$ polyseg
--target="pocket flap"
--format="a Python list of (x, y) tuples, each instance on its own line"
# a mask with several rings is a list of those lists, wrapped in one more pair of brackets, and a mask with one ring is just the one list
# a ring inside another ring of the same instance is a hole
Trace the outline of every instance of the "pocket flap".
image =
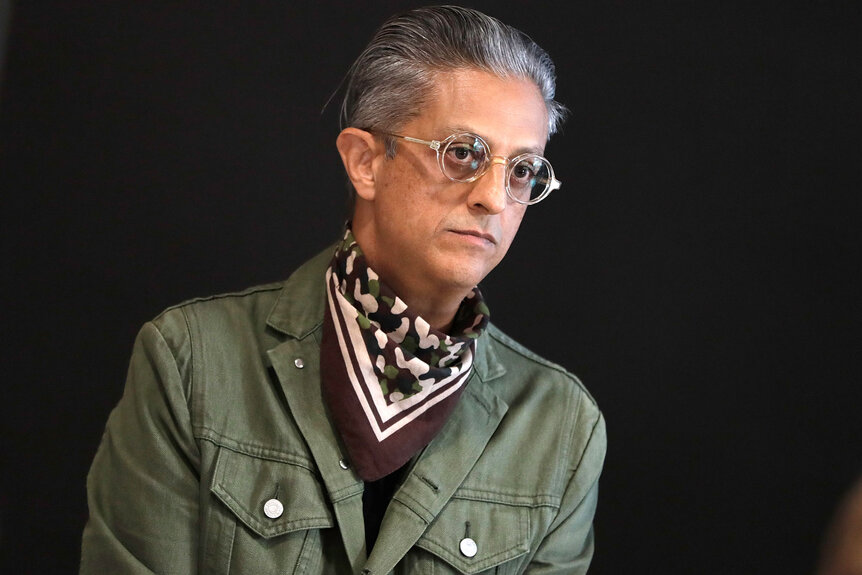
[[(530, 531), (529, 508), (492, 502), (458, 498), (452, 498), (419, 540), (416, 545), (432, 553), (448, 563), (462, 573), (471, 574), (480, 572), (523, 555), (529, 551)], [(462, 546), (465, 539), (472, 539)]]
[[(211, 490), (249, 529), (266, 539), (302, 529), (327, 528), (334, 525), (333, 516), (322, 486), (311, 470), (300, 465), (256, 457), (222, 448), (219, 454)], [(283, 510), (277, 517), (269, 517), (264, 511), (265, 504), (272, 499), (276, 499), (282, 504)]]

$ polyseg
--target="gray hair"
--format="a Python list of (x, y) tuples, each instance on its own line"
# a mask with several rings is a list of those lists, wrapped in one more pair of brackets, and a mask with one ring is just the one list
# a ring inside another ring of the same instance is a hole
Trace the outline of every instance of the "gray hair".
[[(524, 33), (476, 10), (454, 6), (437, 6), (416, 9), (391, 17), (381, 26), (365, 49), (351, 66), (346, 77), (347, 86), (341, 108), (341, 127), (349, 126), (371, 131), (395, 132), (420, 112), (434, 94), (434, 78), (438, 72), (460, 69), (476, 69), (492, 73), (502, 78), (514, 77), (533, 81), (541, 92), (548, 111), (548, 136), (555, 133), (565, 117), (566, 108), (554, 100), (555, 90), (555, 67), (548, 54)], [(395, 138), (387, 138), (387, 154), (393, 158), (395, 151)]]

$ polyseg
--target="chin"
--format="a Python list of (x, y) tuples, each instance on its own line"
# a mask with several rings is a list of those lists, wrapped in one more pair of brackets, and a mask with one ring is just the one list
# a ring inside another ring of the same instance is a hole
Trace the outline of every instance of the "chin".
[(446, 276), (451, 285), (457, 286), (466, 292), (470, 290), (483, 280), (491, 268), (467, 266), (455, 266), (450, 269)]

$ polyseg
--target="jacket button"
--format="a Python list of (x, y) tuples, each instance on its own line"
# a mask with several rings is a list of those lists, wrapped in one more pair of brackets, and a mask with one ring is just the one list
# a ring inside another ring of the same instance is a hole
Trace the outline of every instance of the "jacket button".
[(303, 358), (297, 358), (294, 360), (294, 364), (297, 368), (301, 369), (304, 368), (304, 361), (301, 359)]
[(277, 499), (268, 499), (264, 505), (264, 513), (268, 518), (273, 519), (277, 519), (283, 514), (284, 510), (283, 504)]
[(339, 466), (344, 470), (350, 469), (349, 468), (349, 464), (347, 460), (342, 458), (339, 462)]
[(471, 538), (468, 537), (461, 540), (459, 545), (461, 553), (466, 557), (471, 558), (476, 555), (478, 550), (476, 542)]

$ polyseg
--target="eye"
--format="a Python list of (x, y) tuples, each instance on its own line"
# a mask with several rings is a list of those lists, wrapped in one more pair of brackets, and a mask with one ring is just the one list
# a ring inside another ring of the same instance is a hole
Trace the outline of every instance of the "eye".
[(449, 146), (446, 153), (449, 160), (465, 166), (471, 165), (474, 170), (484, 161), (485, 155), (485, 147), (479, 139), (468, 140), (461, 139), (453, 141)]
[(476, 136), (468, 134), (464, 134), (453, 140), (447, 147), (443, 158), (444, 172), (448, 177), (457, 181), (465, 181), (475, 176), (477, 172), (481, 170), (487, 159), (487, 153), (486, 146), (482, 140)]
[(519, 183), (527, 183), (534, 179), (541, 166), (535, 166), (527, 161), (522, 161), (513, 167), (512, 172), (512, 176), (515, 181)]
[(488, 160), (488, 150), (484, 140), (473, 134), (463, 133), (453, 137), (445, 149), (442, 158), (442, 165), (444, 173), (451, 179), (458, 181), (470, 181), (483, 170)]
[(453, 158), (461, 162), (467, 161), (471, 158), (472, 154), (472, 150), (465, 146), (456, 144), (457, 145), (450, 146), (449, 150)]

